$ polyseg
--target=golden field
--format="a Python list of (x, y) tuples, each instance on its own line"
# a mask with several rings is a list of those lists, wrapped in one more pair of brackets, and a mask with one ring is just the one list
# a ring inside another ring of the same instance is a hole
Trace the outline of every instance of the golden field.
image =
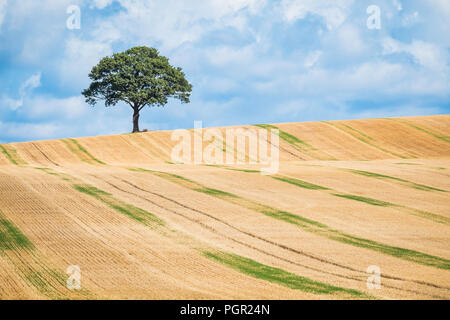
[[(7, 144), (0, 145), (0, 299), (450, 299), (450, 115), (424, 117), (274, 124), (269, 127), (280, 129), (280, 168), (276, 175), (261, 175), (253, 165), (200, 165), (171, 163), (171, 152), (175, 144), (169, 131)], [(80, 266), (82, 290), (69, 290), (66, 285), (68, 266)], [(381, 289), (368, 289), (366, 282), (371, 275), (365, 272), (370, 265), (381, 269)]]

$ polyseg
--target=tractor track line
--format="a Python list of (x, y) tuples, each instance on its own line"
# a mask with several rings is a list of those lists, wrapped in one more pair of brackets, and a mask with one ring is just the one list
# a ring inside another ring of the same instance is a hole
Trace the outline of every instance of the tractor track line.
[(56, 166), (60, 167), (58, 166), (61, 166), (55, 162), (48, 157), (35, 143), (30, 143), (48, 160), (48, 161)]
[[(277, 175), (271, 175), (267, 176), (276, 180), (303, 188), (321, 191), (333, 196), (339, 197), (354, 201), (365, 202), (364, 200), (368, 200), (374, 203), (382, 204), (387, 207), (392, 208), (403, 214), (406, 214), (418, 217), (422, 219), (425, 219), (434, 223), (443, 224), (449, 226), (450, 224), (450, 218), (441, 215), (415, 208), (371, 198), (360, 196), (358, 196), (330, 188), (316, 185), (287, 174), (283, 175), (279, 174)], [(228, 170), (254, 174), (256, 172), (250, 172), (245, 170), (235, 169), (231, 167), (223, 166), (211, 165), (211, 167)], [(391, 180), (400, 180), (426, 188), (433, 189), (425, 185), (416, 184), (410, 181), (389, 177)], [(299, 186), (300, 183), (312, 185), (311, 187)], [(350, 170), (342, 169), (344, 171), (355, 173)], [(441, 192), (447, 192), (449, 191), (437, 189)], [(337, 170), (341, 170), (341, 168), (336, 168)], [(291, 181), (286, 180), (286, 178), (290, 179)]]
[[(292, 144), (280, 137), (280, 133), (282, 130), (277, 127), (269, 128), (262, 127), (259, 125), (253, 125), (256, 127), (267, 130), (268, 134), (270, 132), (269, 129), (274, 129), (279, 130), (279, 135), (278, 133), (279, 139), (280, 139), (288, 144), (288, 145), (292, 147), (302, 155), (306, 155), (312, 157), (313, 159), (317, 160), (317, 158), (307, 153), (306, 151), (300, 150), (300, 148), (293, 144)], [(279, 149), (286, 152), (290, 154), (296, 158), (302, 160), (302, 161), (306, 161), (307, 160), (296, 154), (288, 150), (279, 143)], [(269, 143), (273, 147), (273, 143), (267, 138), (265, 139), (267, 143)]]
[(375, 144), (368, 141), (366, 140), (371, 140), (376, 141), (376, 140), (357, 130), (347, 125), (343, 124), (347, 129), (352, 130), (356, 132), (360, 135), (364, 137), (363, 138), (359, 137), (355, 134), (348, 131), (342, 128), (336, 124), (328, 121), (322, 121), (322, 123), (326, 124), (331, 127), (332, 127), (341, 132), (342, 132), (352, 138), (372, 148), (394, 157), (401, 159), (407, 159), (414, 158), (416, 157), (412, 157), (408, 154), (409, 157), (404, 156), (383, 148)]
[[(161, 176), (157, 174), (160, 173), (167, 175), (172, 175), (169, 173), (160, 171), (156, 172), (157, 171), (154, 172), (147, 170), (143, 172), (145, 172), (153, 174), (159, 177), (161, 177)], [(450, 290), (450, 288), (446, 287), (441, 287), (431, 283), (423, 282), (421, 283), (424, 284), (432, 286), (436, 288), (440, 288), (448, 290)], [(337, 264), (336, 265), (352, 271), (355, 271), (360, 272), (360, 271), (350, 267)], [(162, 177), (164, 179), (166, 179), (166, 180), (182, 186), (188, 189), (191, 190), (198, 191), (196, 190), (188, 188), (190, 187), (183, 186), (184, 185), (179, 183), (171, 180), (168, 180), (166, 178)], [(177, 176), (177, 179), (182, 178), (183, 180), (187, 180), (191, 183), (194, 183), (200, 186), (202, 186), (201, 184), (179, 176)], [(239, 206), (241, 205), (221, 198), (218, 199), (220, 199)], [(319, 258), (315, 257), (315, 259), (317, 259), (322, 262), (329, 263), (329, 261), (323, 260), (323, 261)], [(406, 281), (406, 280), (399, 278), (395, 279), (397, 280), (401, 280)], [(413, 282), (420, 283), (419, 282), (412, 280), (408, 280)], [(408, 262), (416, 263), (418, 263), (414, 261), (410, 261)], [(286, 250), (296, 250), (290, 248)], [(383, 254), (385, 253), (381, 252), (379, 252)], [(252, 210), (254, 209), (249, 209)], [(270, 240), (265, 240), (268, 241)], [(358, 247), (360, 246), (355, 246)]]
[[(284, 147), (279, 143), (279, 144), (278, 148), (282, 151), (283, 151), (291, 155), (295, 158), (303, 161), (307, 161), (307, 159), (303, 158), (299, 155), (290, 151)], [(292, 145), (288, 143), (288, 145), (293, 147), (294, 149), (302, 154), (304, 153), (306, 153), (299, 150)], [(272, 142), (271, 140), (270, 142), (268, 138), (265, 138), (266, 142), (272, 146), (274, 146)], [(317, 158), (311, 156), (312, 158), (317, 159)]]
[[(365, 276), (368, 275), (360, 270), (315, 256), (275, 242), (240, 229), (214, 216), (194, 208), (188, 206), (167, 197), (139, 187), (130, 182), (118, 177), (112, 176), (112, 177), (121, 181), (139, 190), (159, 197), (176, 204), (186, 209), (196, 212), (219, 222), (235, 230), (248, 236), (302, 256), (304, 256), (323, 263), (338, 267), (361, 274)], [(353, 280), (357, 280), (352, 277), (348, 277), (328, 272), (311, 267), (299, 264), (293, 261), (290, 261), (284, 258), (279, 257), (246, 244), (241, 243), (242, 245), (247, 246), (253, 249), (286, 262), (315, 271), (317, 271), (328, 274)], [(439, 289), (450, 290), (450, 288), (440, 286), (430, 283), (417, 280), (405, 279), (394, 276), (384, 274), (383, 277), (392, 280), (415, 283), (416, 284), (427, 286)], [(172, 210), (162, 207), (150, 200), (132, 193), (132, 194), (152, 203), (168, 211), (172, 211)], [(110, 184), (117, 189), (127, 193), (129, 192)], [(221, 235), (233, 241), (238, 242), (238, 240), (232, 239), (224, 235)], [(97, 178), (109, 184), (108, 182), (98, 177)], [(393, 287), (393, 289), (404, 290), (399, 288)], [(203, 225), (203, 223), (194, 220), (194, 221)], [(190, 220), (192, 218), (184, 217)], [(208, 225), (204, 227), (211, 228)]]
[[(450, 225), (450, 218), (437, 214), (423, 210), (398, 204), (372, 198), (362, 196), (358, 196), (330, 188), (324, 188), (322, 189), (316, 189), (332, 196), (338, 197), (349, 200), (367, 203), (367, 201), (370, 201), (369, 205), (375, 205), (372, 203), (377, 203), (382, 204), (382, 206), (388, 207), (394, 209), (402, 214), (406, 214), (425, 219), (434, 223), (442, 224), (448, 226)], [(286, 177), (295, 180), (303, 181), (295, 177), (289, 175), (279, 176)], [(292, 185), (292, 183), (279, 179), (275, 176), (270, 176), (275, 179)]]
[[(162, 198), (186, 208), (210, 217), (217, 220), (234, 229), (249, 236), (295, 253), (328, 264), (366, 275), (362, 271), (346, 266), (331, 262), (297, 250), (282, 245), (243, 231), (206, 213), (200, 211), (189, 207), (169, 198), (141, 188), (127, 181), (112, 175), (113, 178), (118, 179), (142, 191)], [(95, 175), (89, 174), (89, 175), (106, 183), (114, 188), (126, 193), (131, 194), (151, 203), (156, 206), (192, 221), (192, 219), (172, 210), (170, 210), (150, 200), (143, 197), (122, 189)], [(315, 269), (287, 260), (287, 259), (278, 257), (270, 253), (265, 252), (259, 249), (231, 238), (225, 236), (226, 238), (245, 246), (281, 260), (296, 265), (312, 270)], [(421, 285), (429, 286), (440, 289), (449, 290), (450, 288), (444, 287), (421, 281), (404, 279), (388, 275), (382, 275), (388, 279), (409, 282), (415, 283)], [(204, 227), (214, 231), (214, 232), (219, 233), (208, 226), (204, 225), (200, 222), (193, 220), (195, 222), (200, 224)], [(393, 289), (402, 290), (406, 290), (393, 287)], [(347, 278), (351, 280), (355, 280), (355, 278)], [(414, 292), (419, 293), (424, 294), (421, 292)], [(321, 269), (320, 272), (324, 273)]]
[[(248, 244), (227, 236), (221, 233), (215, 229), (197, 220), (196, 220), (174, 210), (166, 208), (151, 200), (122, 189), (111, 183), (101, 178), (94, 176), (94, 177), (123, 192), (130, 194), (155, 205), (174, 214), (181, 216), (206, 228), (221, 236), (240, 244), (265, 254), (286, 262), (311, 270), (353, 280), (360, 280), (357, 278), (341, 276), (342, 275), (327, 272), (300, 264), (296, 262), (280, 257)], [(295, 249), (289, 248), (275, 243), (242, 230), (209, 214), (187, 206), (169, 198), (136, 186), (129, 182), (120, 178), (112, 176), (112, 177), (132, 186), (137, 189), (161, 198), (176, 204), (184, 208), (208, 217), (225, 225), (241, 233), (253, 238), (279, 247), (288, 251), (295, 252)], [(307, 253), (303, 255), (308, 257)]]
[[(223, 237), (238, 244), (274, 258), (300, 267), (318, 272), (324, 274), (332, 275), (341, 278), (352, 280), (359, 282), (361, 281), (361, 279), (353, 277), (336, 274), (307, 266), (273, 254), (228, 236), (221, 233), (212, 227), (197, 220), (174, 210), (165, 207), (151, 200), (131, 192), (125, 190), (95, 175), (89, 174), (89, 176), (93, 177), (103, 182), (120, 191), (137, 197), (175, 215), (180, 216), (190, 221), (199, 225), (215, 234)], [(417, 291), (403, 289), (387, 285), (385, 286), (389, 288), (412, 293), (419, 294), (424, 294)], [(149, 191), (144, 190), (138, 187), (135, 187), (139, 190), (158, 196), (175, 203), (177, 202), (165, 197)], [(113, 178), (118, 179), (128, 184), (133, 185), (118, 177), (112, 176)], [(265, 239), (254, 236), (254, 238), (268, 242)], [(228, 226), (239, 231), (238, 229), (225, 223)], [(252, 235), (242, 231), (241, 232), (252, 237)], [(190, 209), (192, 211), (200, 212), (194, 209)], [(183, 207), (189, 209), (188, 207), (180, 204)], [(439, 297), (437, 296), (428, 295), (431, 297)], [(208, 214), (201, 213), (208, 216)]]
[[(74, 215), (70, 211), (51, 199), (51, 197), (46, 194), (42, 194), (31, 185), (29, 185), (30, 190), (38, 196), (46, 199), (66, 217), (71, 220), (81, 228), (88, 233), (93, 236), (103, 245), (107, 248), (111, 249), (113, 251), (117, 251), (125, 256), (129, 256), (126, 250), (119, 248), (119, 249), (115, 246), (109, 244), (109, 240), (102, 235), (102, 234), (91, 228), (84, 222), (78, 218)], [(156, 258), (164, 262), (169, 262), (162, 258), (154, 251), (150, 250), (150, 254)]]
[(395, 118), (386, 118), (385, 120), (395, 121), (395, 122), (404, 124), (405, 125), (415, 129), (416, 130), (426, 134), (433, 137), (434, 138), (443, 141), (447, 143), (450, 143), (450, 137), (438, 132), (433, 129), (426, 128), (422, 127), (403, 119)]
[(158, 158), (160, 157), (156, 155), (151, 153), (150, 151), (143, 147), (138, 144), (137, 142), (133, 141), (133, 139), (128, 139), (123, 136), (119, 136), (125, 141), (125, 143), (137, 149), (141, 152), (142, 152), (148, 156), (150, 156), (150, 160), (151, 159), (154, 157)]

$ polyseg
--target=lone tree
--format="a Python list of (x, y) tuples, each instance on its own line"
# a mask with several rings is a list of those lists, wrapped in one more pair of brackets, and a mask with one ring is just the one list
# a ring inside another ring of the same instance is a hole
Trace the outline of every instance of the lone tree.
[(133, 110), (133, 133), (139, 132), (139, 123), (140, 111), (147, 106), (163, 106), (168, 102), (168, 98), (175, 98), (181, 100), (182, 103), (190, 103), (189, 99), (192, 88), (191, 84), (186, 80), (181, 68), (172, 67), (166, 57), (160, 55), (156, 49), (147, 47), (135, 47), (121, 53), (117, 53), (110, 57), (103, 58), (97, 65), (92, 68), (89, 77), (92, 81), (88, 89), (82, 91), (87, 103), (93, 106), (100, 100), (105, 100), (105, 106), (107, 107), (116, 105), (119, 101), (123, 101), (129, 105)]

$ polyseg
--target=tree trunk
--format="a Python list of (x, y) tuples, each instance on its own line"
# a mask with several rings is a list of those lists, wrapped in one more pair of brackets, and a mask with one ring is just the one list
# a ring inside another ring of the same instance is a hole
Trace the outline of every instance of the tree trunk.
[(134, 110), (133, 119), (133, 133), (135, 133), (140, 132), (139, 127), (139, 115), (140, 117), (139, 111), (136, 107)]

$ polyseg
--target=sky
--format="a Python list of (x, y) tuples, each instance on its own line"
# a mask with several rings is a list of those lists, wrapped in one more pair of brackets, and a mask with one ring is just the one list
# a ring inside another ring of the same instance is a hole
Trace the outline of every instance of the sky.
[(158, 130), (193, 128), (195, 120), (202, 120), (204, 127), (251, 124), (446, 114), (450, 113), (450, 0), (159, 0), (0, 0), (0, 143), (126, 133), (132, 130), (131, 109), (122, 103), (106, 108), (102, 102), (93, 107), (86, 104), (80, 92), (89, 86), (88, 74), (101, 58), (138, 46), (156, 47), (174, 66), (182, 68), (193, 87), (190, 104), (183, 104), (173, 99), (164, 107), (146, 107), (141, 114), (141, 129)]

